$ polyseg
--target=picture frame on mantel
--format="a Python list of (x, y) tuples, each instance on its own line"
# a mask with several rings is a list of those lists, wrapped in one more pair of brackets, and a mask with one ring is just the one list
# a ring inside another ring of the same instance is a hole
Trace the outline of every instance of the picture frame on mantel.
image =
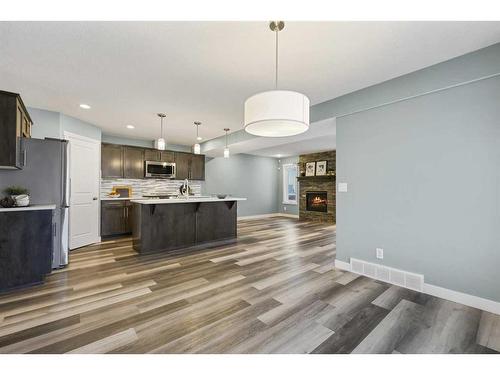
[(305, 176), (309, 177), (311, 176), (315, 176), (316, 166), (316, 162), (307, 162), (306, 165), (305, 172)]
[(317, 161), (316, 164), (316, 176), (325, 176), (327, 173), (327, 162), (326, 160), (324, 161)]

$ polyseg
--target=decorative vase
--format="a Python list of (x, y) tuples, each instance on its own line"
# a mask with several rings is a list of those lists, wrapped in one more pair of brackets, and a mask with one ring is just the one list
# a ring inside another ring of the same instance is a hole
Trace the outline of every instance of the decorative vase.
[(17, 208), (18, 207), (25, 207), (29, 206), (30, 202), (29, 195), (25, 194), (20, 194), (22, 195), (15, 195), (11, 197), (15, 200)]

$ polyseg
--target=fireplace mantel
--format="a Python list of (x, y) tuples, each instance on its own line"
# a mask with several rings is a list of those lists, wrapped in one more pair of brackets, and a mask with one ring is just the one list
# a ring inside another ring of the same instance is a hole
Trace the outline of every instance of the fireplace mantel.
[(301, 176), (297, 177), (297, 180), (300, 181), (305, 181), (324, 180), (335, 180), (335, 176), (333, 175), (327, 175), (323, 176)]

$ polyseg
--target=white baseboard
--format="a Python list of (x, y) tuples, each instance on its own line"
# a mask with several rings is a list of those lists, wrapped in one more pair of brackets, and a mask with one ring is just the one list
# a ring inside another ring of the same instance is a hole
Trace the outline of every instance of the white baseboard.
[(351, 267), (350, 263), (349, 263), (335, 259), (335, 267), (339, 269), (347, 271), (351, 271)]
[(274, 217), (278, 216), (278, 213), (272, 213), (270, 214), (263, 214), (257, 215), (241, 216), (237, 217), (237, 220), (247, 220), (258, 219)]
[[(423, 293), (448, 300), (468, 306), (500, 315), (500, 302), (495, 301), (471, 295), (445, 288), (426, 283), (423, 283)], [(342, 270), (351, 271), (351, 265), (349, 263), (335, 259), (335, 267)], [(370, 277), (365, 275), (363, 276)]]
[(299, 215), (289, 214), (285, 213), (281, 213), (279, 214), (278, 215), (278, 216), (292, 218), (298, 219), (299, 217)]
[(424, 293), (441, 298), (445, 299), (465, 305), (500, 315), (500, 302), (498, 302), (480, 297), (475, 296), (429, 284), (425, 283), (424, 286)]
[(287, 214), (281, 213), (271, 213), (269, 214), (254, 215), (246, 216), (241, 216), (236, 219), (239, 220), (249, 220), (266, 218), (275, 217), (287, 217), (294, 218), (298, 219), (298, 215)]

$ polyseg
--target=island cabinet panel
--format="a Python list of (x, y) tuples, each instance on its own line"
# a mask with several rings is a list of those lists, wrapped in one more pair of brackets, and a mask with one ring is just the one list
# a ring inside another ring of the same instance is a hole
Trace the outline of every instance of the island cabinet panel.
[(103, 178), (123, 178), (123, 147), (120, 145), (111, 144), (107, 144), (103, 143), (101, 147), (101, 174)]
[(237, 201), (230, 201), (229, 202), (209, 203), (200, 203), (197, 212), (197, 220), (196, 224), (197, 232), (197, 242), (201, 243), (206, 242), (227, 239), (236, 237), (237, 233)]
[(123, 147), (123, 177), (126, 178), (139, 179), (144, 178), (144, 150), (140, 148), (134, 147)]
[(168, 204), (148, 205), (134, 204), (133, 211), (133, 243), (134, 249), (142, 253), (173, 250), (194, 245), (196, 241), (196, 211), (197, 207), (196, 203), (188, 203), (184, 204)]
[(132, 228), (133, 246), (136, 251), (143, 253), (176, 250), (176, 249), (202, 247), (218, 242), (234, 241), (237, 236), (237, 201), (232, 201), (214, 202), (193, 202), (165, 204), (149, 204), (133, 203)]
[(0, 255), (0, 292), (11, 289), (42, 282), (46, 274), (51, 272), (53, 246), (53, 210), (34, 210), (26, 211), (0, 212)]

